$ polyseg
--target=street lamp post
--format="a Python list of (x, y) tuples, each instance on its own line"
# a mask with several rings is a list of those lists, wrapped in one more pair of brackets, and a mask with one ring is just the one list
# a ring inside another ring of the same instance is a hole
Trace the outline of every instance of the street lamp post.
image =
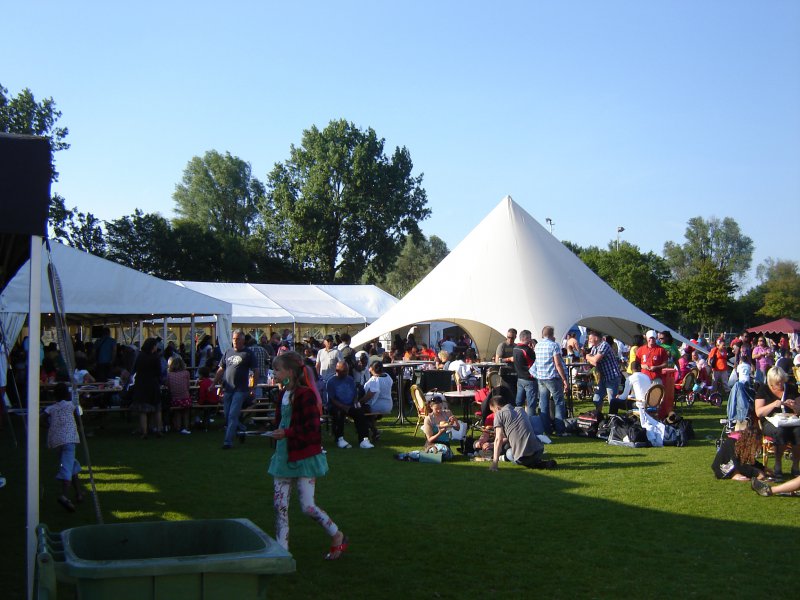
[(625, 228), (621, 226), (618, 226), (617, 229), (616, 250), (619, 251), (620, 233), (626, 230), (625, 229)]
[(552, 219), (548, 217), (548, 218), (545, 219), (547, 224), (549, 225), (551, 235), (553, 233), (553, 229), (554, 223)]

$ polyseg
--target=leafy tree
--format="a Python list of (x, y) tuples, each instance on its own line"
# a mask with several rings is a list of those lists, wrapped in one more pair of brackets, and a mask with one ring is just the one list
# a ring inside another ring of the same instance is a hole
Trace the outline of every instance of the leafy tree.
[[(69, 148), (69, 144), (65, 140), (69, 130), (65, 127), (57, 127), (56, 123), (61, 116), (61, 112), (57, 110), (54, 100), (48, 97), (38, 103), (30, 89), (25, 88), (15, 97), (7, 96), (8, 90), (0, 84), (0, 132), (39, 136), (46, 137), (50, 142), (52, 153)], [(57, 181), (58, 177), (54, 161), (51, 161), (51, 175), (52, 181)]]
[(376, 282), (388, 292), (398, 297), (404, 296), (446, 257), (449, 253), (446, 243), (435, 235), (427, 239), (423, 236), (418, 238), (408, 235), (402, 250), (397, 258), (393, 267), (382, 280), (377, 278)]
[(797, 262), (786, 260), (774, 260), (770, 258), (757, 268), (757, 277), (762, 281), (763, 297), (763, 304), (755, 313), (763, 317), (774, 318), (788, 317), (795, 319), (800, 318), (800, 275)]
[(88, 252), (101, 257), (105, 257), (106, 242), (101, 223), (92, 213), (82, 213), (75, 207), (66, 210), (63, 197), (55, 193), (51, 198), (49, 212), (49, 224), (52, 231), (52, 239), (58, 240), (78, 249)]
[(728, 217), (721, 220), (715, 217), (706, 220), (698, 216), (688, 220), (684, 244), (677, 244), (671, 241), (666, 242), (664, 246), (664, 255), (675, 278), (679, 280), (704, 272), (707, 277), (709, 268), (714, 268), (719, 272), (717, 278), (725, 279), (727, 274), (734, 285), (743, 279), (750, 267), (753, 249), (752, 239), (742, 233), (736, 221)]
[(265, 191), (262, 183), (252, 176), (250, 164), (227, 152), (223, 155), (211, 149), (202, 157), (195, 157), (190, 160), (185, 169), (181, 183), (177, 185), (173, 197), (176, 204), (176, 212), (181, 218), (209, 228), (215, 232), (231, 236), (248, 236), (256, 224), (259, 214), (259, 206), (263, 204)]
[(174, 272), (171, 256), (178, 251), (171, 246), (171, 224), (158, 213), (143, 213), (140, 209), (136, 209), (133, 215), (123, 217), (106, 223), (108, 249), (107, 258), (125, 266), (162, 278), (169, 278)]
[(642, 253), (638, 247), (627, 242), (622, 242), (618, 245), (614, 242), (610, 242), (607, 250), (591, 247), (579, 251), (578, 255), (588, 266), (616, 291), (630, 302), (649, 314), (662, 314), (667, 305), (665, 287), (669, 277), (669, 268), (664, 260), (652, 252)]
[(696, 330), (703, 331), (712, 328), (723, 320), (728, 313), (731, 302), (730, 298), (735, 288), (730, 276), (725, 269), (720, 269), (709, 261), (701, 262), (695, 272), (684, 277), (672, 280), (667, 287), (667, 297), (670, 308), (680, 315), (681, 322), (680, 326), (686, 330)]
[(421, 175), (413, 178), (410, 154), (405, 147), (396, 148), (390, 159), (384, 153), (384, 140), (378, 138), (373, 129), (362, 130), (344, 120), (331, 121), (322, 132), (315, 125), (304, 131), (300, 147), (291, 146), (289, 160), (275, 165), (268, 177), (268, 194), (262, 212), (267, 228), (280, 233), (274, 244), (276, 252), (293, 263), (295, 268), (312, 272), (321, 281), (357, 282), (369, 267), (374, 274), (388, 271), (401, 249), (406, 234), (421, 236), (418, 222), (430, 215)]

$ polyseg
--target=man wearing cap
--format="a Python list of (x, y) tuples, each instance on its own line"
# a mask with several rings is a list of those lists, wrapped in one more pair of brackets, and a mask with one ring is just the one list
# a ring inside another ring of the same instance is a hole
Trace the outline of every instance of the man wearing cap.
[(590, 331), (588, 335), (588, 341), (591, 348), (590, 352), (585, 358), (600, 374), (600, 379), (593, 397), (593, 402), (598, 413), (602, 413), (603, 397), (607, 393), (610, 407), (618, 393), (621, 374), (619, 368), (619, 361), (617, 355), (606, 341), (602, 340), (596, 331)]
[(641, 365), (642, 372), (650, 378), (654, 383), (661, 383), (661, 371), (667, 365), (668, 355), (665, 349), (657, 344), (657, 333), (653, 330), (649, 330), (646, 334), (646, 345), (637, 349), (636, 355), (637, 359)]

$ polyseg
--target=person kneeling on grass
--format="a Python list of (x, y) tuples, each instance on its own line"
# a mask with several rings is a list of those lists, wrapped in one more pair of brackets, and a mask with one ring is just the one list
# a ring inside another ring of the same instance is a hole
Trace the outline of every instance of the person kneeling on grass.
[(493, 396), (490, 401), (490, 407), (494, 417), (495, 433), (496, 439), (502, 439), (504, 435), (508, 440), (508, 444), (504, 445), (499, 443), (495, 444), (492, 464), (489, 470), (497, 472), (502, 450), (505, 449), (505, 460), (530, 468), (541, 469), (552, 469), (556, 467), (556, 460), (542, 460), (544, 446), (534, 432), (530, 419), (524, 410), (513, 408), (507, 400), (500, 396)]
[(72, 513), (77, 509), (67, 496), (71, 485), (74, 489), (76, 502), (81, 502), (84, 496), (79, 483), (78, 475), (81, 471), (81, 465), (75, 457), (75, 448), (79, 442), (79, 438), (75, 418), (76, 405), (71, 400), (69, 388), (63, 383), (58, 383), (54, 390), (55, 403), (43, 409), (49, 418), (49, 427), (47, 443), (48, 448), (60, 450), (60, 464), (56, 479), (60, 481), (62, 489), (61, 494), (57, 499), (58, 503)]

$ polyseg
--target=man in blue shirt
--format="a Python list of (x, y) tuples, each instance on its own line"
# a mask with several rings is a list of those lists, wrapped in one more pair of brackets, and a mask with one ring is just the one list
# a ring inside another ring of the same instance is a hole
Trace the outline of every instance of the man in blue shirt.
[(555, 406), (555, 434), (561, 436), (566, 436), (564, 420), (566, 413), (566, 408), (564, 396), (568, 383), (562, 362), (560, 345), (554, 340), (554, 328), (550, 326), (545, 326), (542, 331), (542, 340), (536, 345), (535, 360), (530, 372), (537, 379), (539, 395), (539, 407), (540, 417), (546, 434), (553, 434), (553, 424), (550, 417), (550, 397), (552, 396)]
[(353, 447), (343, 438), (345, 416), (350, 416), (354, 421), (360, 442), (359, 447), (363, 449), (369, 449), (374, 447), (369, 440), (369, 425), (363, 409), (357, 399), (357, 388), (353, 377), (349, 375), (349, 368), (346, 361), (341, 360), (336, 363), (334, 376), (329, 379), (326, 386), (328, 399), (333, 425), (333, 432), (339, 448), (349, 448)]

